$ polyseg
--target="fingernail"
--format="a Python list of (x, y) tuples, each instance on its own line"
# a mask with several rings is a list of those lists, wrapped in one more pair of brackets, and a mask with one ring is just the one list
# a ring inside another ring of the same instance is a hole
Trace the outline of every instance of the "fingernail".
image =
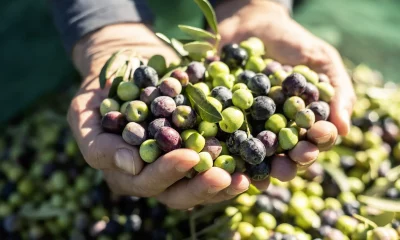
[(212, 186), (208, 189), (208, 193), (213, 194), (218, 192), (222, 189), (220, 187)]
[(134, 175), (136, 174), (135, 163), (134, 165), (133, 153), (131, 150), (127, 149), (118, 149), (115, 155), (115, 163), (118, 168), (124, 171)]

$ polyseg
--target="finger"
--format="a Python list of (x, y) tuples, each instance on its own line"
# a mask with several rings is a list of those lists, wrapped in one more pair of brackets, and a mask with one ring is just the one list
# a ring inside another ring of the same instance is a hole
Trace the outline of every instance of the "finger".
[(136, 147), (134, 147), (128, 144), (118, 135), (103, 132), (101, 125), (101, 117), (98, 110), (101, 101), (102, 95), (100, 90), (89, 91), (80, 94), (72, 101), (68, 115), (68, 120), (79, 147), (85, 159), (90, 166), (97, 169), (118, 169), (134, 175), (140, 172), (143, 167), (143, 162), (140, 158)]
[(270, 177), (267, 178), (267, 179), (260, 181), (252, 181), (252, 183), (258, 190), (263, 191), (267, 189), (270, 183)]
[(186, 149), (178, 149), (164, 155), (151, 164), (145, 166), (140, 174), (135, 176), (116, 171), (107, 171), (109, 176), (108, 180), (110, 187), (119, 194), (146, 197), (155, 196), (169, 187), (179, 180), (183, 178), (192, 167), (196, 165), (199, 160), (198, 154), (192, 150)]
[(271, 165), (271, 177), (277, 178), (278, 179), (283, 182), (289, 181), (293, 179), (296, 175), (297, 171), (297, 168), (296, 163), (284, 155), (278, 155), (273, 158)]
[(356, 100), (355, 94), (351, 80), (345, 68), (342, 60), (339, 53), (333, 47), (328, 47), (328, 51), (331, 58), (332, 66), (329, 70), (328, 74), (330, 77), (330, 81), (332, 85), (335, 89), (335, 95), (330, 104), (331, 108), (330, 121), (335, 124), (338, 129), (338, 133), (341, 135), (345, 135), (349, 132), (350, 126), (350, 119), (352, 112), (354, 104)]
[(336, 88), (336, 92), (334, 97), (331, 101), (330, 105), (331, 111), (329, 119), (336, 127), (337, 125), (338, 133), (343, 136), (347, 135), (350, 129), (350, 119), (353, 108), (354, 102), (354, 98), (352, 95), (342, 88)]
[[(188, 149), (178, 149), (173, 151), (172, 151), (165, 154), (151, 164), (146, 165), (143, 169), (141, 173), (134, 178), (134, 183), (135, 187), (141, 189), (141, 193), (142, 192), (149, 196), (154, 196), (160, 193), (172, 185), (179, 180), (186, 176), (186, 175), (199, 161), (199, 155), (195, 151)], [(127, 187), (131, 187), (132, 183), (128, 183)]]
[(177, 209), (187, 209), (202, 203), (216, 195), (221, 191), (228, 187), (231, 183), (231, 177), (229, 173), (222, 169), (216, 167), (212, 167), (212, 168), (202, 173), (197, 175), (192, 179), (185, 179), (178, 182), (159, 195), (157, 199), (169, 207)]
[(300, 165), (307, 165), (316, 160), (318, 156), (319, 152), (319, 150), (317, 146), (307, 141), (299, 141), (295, 147), (291, 150), (289, 152), (289, 157), (295, 162)]
[(210, 203), (215, 203), (230, 199), (248, 190), (248, 189), (250, 185), (251, 181), (248, 176), (242, 173), (236, 173), (231, 176), (232, 180), (230, 186), (224, 190), (219, 193), (211, 199), (205, 202), (205, 203), (209, 204)]
[(327, 121), (317, 121), (307, 132), (307, 139), (318, 147), (320, 151), (324, 151), (328, 149), (334, 145), (336, 141), (338, 133), (337, 128), (331, 123)]

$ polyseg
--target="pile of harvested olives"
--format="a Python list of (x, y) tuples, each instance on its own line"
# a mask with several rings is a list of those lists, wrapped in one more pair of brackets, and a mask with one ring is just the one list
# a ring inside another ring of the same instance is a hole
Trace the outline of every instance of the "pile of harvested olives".
[(194, 236), (198, 239), (227, 239), (238, 240), (242, 239), (261, 240), (267, 239), (274, 240), (390, 240), (399, 239), (400, 233), (400, 124), (399, 110), (400, 102), (398, 87), (392, 83), (383, 84), (381, 76), (363, 65), (359, 65), (351, 73), (358, 98), (352, 118), (353, 125), (349, 135), (339, 139), (333, 149), (322, 153), (314, 164), (302, 171), (292, 181), (284, 182), (272, 178), (268, 190), (258, 195), (244, 193), (233, 200), (219, 204), (219, 206), (206, 206), (197, 210), (192, 214), (192, 232), (173, 231), (177, 226), (181, 226), (187, 219), (180, 217), (179, 211), (171, 210), (165, 221), (173, 238), (182, 239), (188, 236)]
[(209, 55), (201, 61), (184, 61), (178, 66), (169, 66), (170, 70), (166, 73), (165, 59), (158, 55), (150, 59), (148, 65), (140, 65), (130, 69), (129, 77), (122, 79), (116, 77), (117, 81), (112, 84), (108, 98), (104, 99), (100, 107), (103, 131), (120, 134), (126, 143), (139, 147), (140, 157), (147, 163), (152, 163), (163, 154), (179, 148), (189, 148), (199, 153), (200, 161), (193, 169), (200, 173), (206, 171), (212, 167), (219, 167), (230, 173), (237, 171), (247, 173), (253, 181), (264, 180), (269, 176), (271, 159), (276, 154), (286, 153), (295, 147), (300, 141), (307, 141), (307, 131), (316, 121), (327, 120), (330, 112), (329, 103), (335, 92), (326, 75), (317, 73), (303, 65), (294, 66), (282, 65), (277, 61), (262, 58), (265, 51), (263, 43), (258, 38), (251, 38), (238, 44), (228, 44), (223, 47), (220, 55)]
[(27, 116), (8, 125), (0, 135), (0, 239), (96, 239), (105, 240), (152, 239), (156, 240), (175, 239), (189, 239), (192, 235), (199, 239), (264, 239), (333, 240), (348, 239), (387, 240), (398, 239), (400, 232), (399, 200), (400, 196), (400, 97), (400, 89), (390, 82), (383, 85), (378, 74), (362, 65), (352, 69), (351, 73), (358, 98), (352, 118), (353, 126), (349, 135), (338, 140), (332, 150), (321, 153), (317, 161), (291, 181), (284, 183), (272, 178), (269, 189), (259, 195), (242, 194), (233, 200), (214, 205), (197, 208), (190, 212), (168, 209), (154, 199), (115, 196), (111, 193), (99, 172), (89, 168), (81, 156), (66, 122), (65, 115), (71, 96), (59, 96), (41, 104), (41, 111), (34, 105)]

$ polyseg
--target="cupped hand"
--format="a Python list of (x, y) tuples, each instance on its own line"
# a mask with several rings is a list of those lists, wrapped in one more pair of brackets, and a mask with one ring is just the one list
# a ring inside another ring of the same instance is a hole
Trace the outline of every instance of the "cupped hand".
[[(356, 99), (352, 84), (337, 50), (327, 43), (313, 35), (293, 20), (286, 9), (281, 5), (273, 1), (257, 0), (231, 0), (217, 6), (216, 11), (222, 41), (221, 46), (227, 43), (238, 43), (251, 37), (257, 37), (263, 41), (266, 49), (266, 56), (278, 61), (283, 64), (294, 65), (306, 65), (318, 73), (325, 73), (329, 78), (332, 85), (335, 89), (335, 96), (330, 103), (331, 111), (329, 121), (319, 121), (308, 131), (307, 138), (309, 142), (301, 141), (289, 152), (288, 156), (280, 155), (273, 159), (271, 176), (284, 181), (291, 180), (296, 174), (298, 166), (303, 168), (313, 163), (317, 158), (319, 151), (329, 150), (334, 144), (338, 134), (345, 135), (349, 132), (351, 112)], [(268, 181), (258, 183), (254, 181), (254, 184), (264, 189), (268, 186)]]
[[(249, 187), (250, 181), (244, 174), (236, 174), (232, 176), (222, 169), (214, 167), (207, 171), (197, 175), (193, 179), (184, 178), (199, 161), (198, 153), (188, 149), (179, 149), (168, 153), (162, 156), (153, 163), (146, 165), (141, 159), (137, 148), (124, 142), (121, 136), (104, 132), (101, 126), (101, 116), (99, 112), (99, 107), (103, 99), (107, 97), (111, 82), (107, 82), (105, 89), (101, 89), (99, 84), (98, 75), (102, 66), (111, 53), (122, 48), (131, 47), (146, 59), (155, 54), (161, 54), (169, 60), (175, 60), (176, 56), (169, 48), (159, 41), (149, 29), (141, 25), (129, 24), (115, 26), (111, 26), (94, 33), (78, 44), (74, 50), (74, 62), (84, 79), (83, 84), (71, 103), (68, 115), (68, 121), (80, 149), (87, 163), (92, 167), (103, 171), (105, 179), (113, 192), (117, 194), (144, 197), (155, 197), (163, 203), (170, 207), (180, 209), (187, 209), (199, 204), (204, 204), (231, 198), (244, 191)], [(132, 36), (136, 36), (134, 44), (132, 42)]]
[[(68, 116), (68, 120), (83, 155), (89, 166), (104, 171), (104, 176), (111, 190), (117, 194), (144, 197), (156, 197), (163, 203), (170, 207), (180, 209), (187, 209), (199, 204), (203, 204), (232, 197), (248, 189), (250, 180), (242, 174), (237, 174), (231, 177), (225, 170), (214, 167), (209, 170), (190, 179), (184, 178), (199, 161), (199, 155), (194, 151), (187, 149), (179, 149), (168, 153), (162, 156), (153, 163), (146, 165), (139, 155), (138, 149), (124, 142), (121, 136), (104, 132), (101, 127), (101, 117), (99, 113), (99, 106), (108, 89), (102, 90), (98, 86), (91, 90), (81, 89), (72, 102)], [(98, 79), (94, 78), (91, 84), (98, 85)]]

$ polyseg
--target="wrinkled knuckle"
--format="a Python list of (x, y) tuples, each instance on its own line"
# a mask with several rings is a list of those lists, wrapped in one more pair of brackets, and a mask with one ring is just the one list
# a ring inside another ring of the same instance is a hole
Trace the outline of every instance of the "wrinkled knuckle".
[(131, 192), (133, 192), (137, 193), (137, 196), (142, 197), (148, 198), (150, 197), (154, 197), (158, 194), (150, 188), (139, 185), (135, 185), (133, 186), (132, 187)]

